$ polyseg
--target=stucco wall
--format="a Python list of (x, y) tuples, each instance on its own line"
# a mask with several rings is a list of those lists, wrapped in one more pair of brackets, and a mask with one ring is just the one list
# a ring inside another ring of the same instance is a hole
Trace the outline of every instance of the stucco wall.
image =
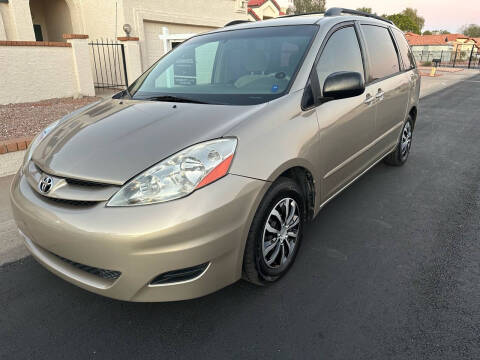
[(28, 41), (34, 41), (35, 39), (33, 24), (31, 17), (31, 13), (30, 9), (29, 0), (13, 0), (8, 2), (8, 7), (12, 24), (13, 33), (11, 38), (10, 35), (7, 40)]
[(156, 21), (214, 27), (221, 27), (226, 23), (232, 20), (241, 19), (246, 19), (246, 9), (242, 10), (238, 8), (238, 4), (236, 0), (214, 0), (210, 1), (200, 0), (123, 0), (124, 21), (132, 25), (134, 30), (134, 36), (141, 36), (142, 29), (144, 20)]
[(87, 74), (91, 77), (88, 58), (79, 66), (80, 61), (74, 62), (72, 47), (28, 46), (4, 46), (0, 45), (0, 68), (3, 69), (0, 90), (0, 104), (36, 101), (45, 99), (65, 97), (70, 97), (83, 92), (86, 95), (93, 95), (93, 83), (88, 90), (82, 90), (78, 75)]
[(36, 24), (41, 26), (42, 31), (43, 41), (55, 41), (49, 39), (47, 26), (47, 22), (44, 9), (42, 8), (43, 2), (41, 1), (32, 1), (30, 5), (30, 8), (32, 16), (32, 20), (33, 24)]
[[(129, 23), (132, 27), (132, 36), (138, 36), (140, 40), (140, 45), (143, 69), (145, 70), (152, 61), (156, 54), (163, 53), (163, 47), (160, 42), (153, 44), (156, 48), (152, 49), (152, 42), (154, 37), (152, 31), (156, 31), (155, 32), (163, 26), (167, 26), (172, 34), (181, 31), (185, 33), (197, 33), (220, 27), (233, 20), (243, 19), (247, 20), (246, 8), (242, 9), (239, 6), (240, 2), (236, 0), (214, 0), (210, 1), (198, 0), (123, 0), (122, 5), (123, 23)], [(149, 45), (146, 40), (148, 36)], [(159, 35), (161, 31), (158, 30)]]
[(72, 22), (69, 9), (67, 3), (63, 0), (48, 0), (48, 2), (44, 0), (44, 4), (48, 3), (48, 6), (44, 6), (46, 19), (48, 26), (48, 33), (49, 41), (63, 41), (62, 34), (69, 34), (73, 33)]
[(13, 40), (15, 36), (15, 31), (13, 23), (11, 18), (10, 13), (9, 7), (7, 3), (0, 3), (0, 14), (2, 18), (5, 35), (5, 39), (0, 39), (1, 40), (8, 40), (12, 39)]
[(144, 59), (143, 64), (143, 69), (146, 70), (166, 52), (170, 49), (164, 49), (163, 42), (157, 35), (162, 34), (162, 28), (167, 27), (170, 35), (179, 34), (187, 34), (191, 33), (195, 34), (209, 31), (215, 29), (214, 27), (188, 25), (182, 24), (175, 24), (164, 22), (160, 22), (144, 21), (144, 33), (145, 39), (140, 42), (143, 51), (142, 58)]
[(3, 19), (1, 11), (0, 12), (0, 40), (6, 40), (6, 34), (5, 27), (3, 21)]
[[(68, 27), (65, 22), (71, 22), (71, 29), (62, 33), (71, 33), (88, 34), (91, 40), (100, 39), (113, 39), (117, 36), (124, 36), (123, 24), (128, 23), (133, 26), (132, 36), (139, 36), (143, 41), (143, 20), (156, 21), (214, 27), (221, 27), (227, 22), (237, 19), (246, 19), (246, 8), (240, 8), (241, 0), (214, 0), (208, 1), (200, 0), (64, 0), (31, 0), (32, 8), (45, 7), (44, 4), (48, 3), (50, 8), (56, 2), (55, 8), (43, 17), (53, 16), (53, 23), (60, 23), (62, 28)], [(2, 16), (7, 40), (19, 40), (24, 41), (35, 40), (30, 16), (30, 0), (10, 0), (9, 3), (0, 3), (0, 12)], [(47, 22), (51, 23), (48, 18), (35, 23)], [(65, 16), (67, 8), (71, 20)]]
[(81, 16), (84, 30), (79, 33), (89, 34), (90, 40), (103, 39), (114, 39), (118, 36), (123, 36), (123, 32), (121, 29), (124, 23), (121, 15), (122, 7), (121, 5), (122, 1), (118, 1), (117, 14), (117, 31), (115, 31), (115, 22), (116, 13), (115, 0), (102, 1), (96, 0), (74, 0)]

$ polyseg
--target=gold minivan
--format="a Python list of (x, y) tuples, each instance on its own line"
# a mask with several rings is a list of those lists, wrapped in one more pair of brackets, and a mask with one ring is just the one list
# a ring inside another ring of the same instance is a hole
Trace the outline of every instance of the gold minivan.
[(30, 145), (22, 167), (15, 177), (11, 189), (11, 201), (16, 222), (30, 252), (43, 266), (64, 279), (87, 290), (113, 298), (132, 301), (165, 301), (193, 298), (213, 292), (242, 278), (259, 285), (271, 284), (281, 278), (293, 263), (301, 244), (304, 228), (325, 204), (381, 160), (397, 166), (405, 163), (408, 157), (417, 114), (420, 80), (412, 53), (402, 32), (390, 22), (372, 15), (335, 7), (322, 14), (292, 16), (252, 23), (237, 23), (189, 39), (162, 58), (125, 90), (111, 98), (90, 105), (64, 117), (46, 128)]

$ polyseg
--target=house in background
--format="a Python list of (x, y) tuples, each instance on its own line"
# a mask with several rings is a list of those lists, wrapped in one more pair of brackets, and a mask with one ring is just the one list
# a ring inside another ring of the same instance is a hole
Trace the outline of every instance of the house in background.
[(251, 21), (256, 21), (265, 20), (273, 18), (276, 18), (280, 16), (285, 15), (285, 13), (277, 2), (276, 0), (248, 0), (248, 19)]
[(472, 51), (472, 47), (475, 52), (479, 44), (474, 38), (470, 38), (462, 34), (451, 34), (429, 35), (419, 35), (408, 31), (405, 35), (407, 40), (411, 47), (413, 52), (441, 52)]
[(169, 50), (193, 35), (221, 27), (234, 20), (247, 20), (247, 0), (52, 0), (0, 0), (0, 68), (9, 70), (2, 73), (0, 91), (0, 104), (18, 103), (65, 97), (92, 96), (101, 91), (119, 91), (132, 82)]
[[(99, 39), (108, 39), (116, 41), (117, 37), (124, 37), (123, 24), (129, 24), (131, 28), (130, 37), (138, 38), (141, 54), (142, 69), (145, 70), (174, 45), (184, 40), (188, 34), (195, 34), (221, 27), (233, 20), (247, 20), (247, 0), (241, 0), (136, 0), (0, 0), (0, 40), (64, 42), (63, 34), (87, 34), (90, 40)], [(168, 42), (160, 40), (158, 36), (165, 33), (165, 27), (169, 36)], [(181, 34), (177, 40), (175, 34)], [(266, 15), (270, 14), (266, 8)]]

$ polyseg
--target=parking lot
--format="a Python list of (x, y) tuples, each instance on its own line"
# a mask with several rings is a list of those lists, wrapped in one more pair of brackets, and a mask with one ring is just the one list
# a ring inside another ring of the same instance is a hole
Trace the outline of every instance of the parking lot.
[[(223, 358), (340, 359), (479, 359), (480, 354), (480, 164), (478, 157), (480, 150), (480, 75), (452, 85), (447, 80), (442, 90), (422, 98), (410, 159), (404, 167), (394, 168), (379, 164), (323, 209), (306, 230), (305, 239), (295, 264), (282, 281), (270, 287), (258, 288), (241, 281), (207, 297), (183, 302), (146, 304), (115, 301), (92, 294), (67, 283), (51, 274), (30, 257), (0, 266), (0, 358), (33, 359), (94, 359)], [(2, 178), (0, 182), (3, 191), (10, 178)], [(0, 240), (7, 241), (8, 231), (0, 234)], [(0, 195), (0, 205), (6, 200)]]

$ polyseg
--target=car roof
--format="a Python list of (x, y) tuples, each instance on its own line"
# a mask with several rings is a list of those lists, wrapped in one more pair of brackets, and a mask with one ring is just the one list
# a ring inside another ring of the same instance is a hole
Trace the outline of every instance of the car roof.
[(325, 13), (316, 13), (297, 15), (290, 15), (259, 21), (246, 21), (234, 24), (235, 25), (228, 25), (223, 28), (217, 29), (212, 32), (214, 32), (265, 27), (296, 25), (317, 25), (328, 24), (332, 25), (336, 23), (355, 20), (360, 21), (366, 21), (384, 26), (387, 25), (395, 27), (389, 20), (383, 19), (367, 14), (358, 12), (354, 14), (350, 13), (342, 13), (342, 10), (352, 11), (353, 10), (334, 8), (329, 10)]

